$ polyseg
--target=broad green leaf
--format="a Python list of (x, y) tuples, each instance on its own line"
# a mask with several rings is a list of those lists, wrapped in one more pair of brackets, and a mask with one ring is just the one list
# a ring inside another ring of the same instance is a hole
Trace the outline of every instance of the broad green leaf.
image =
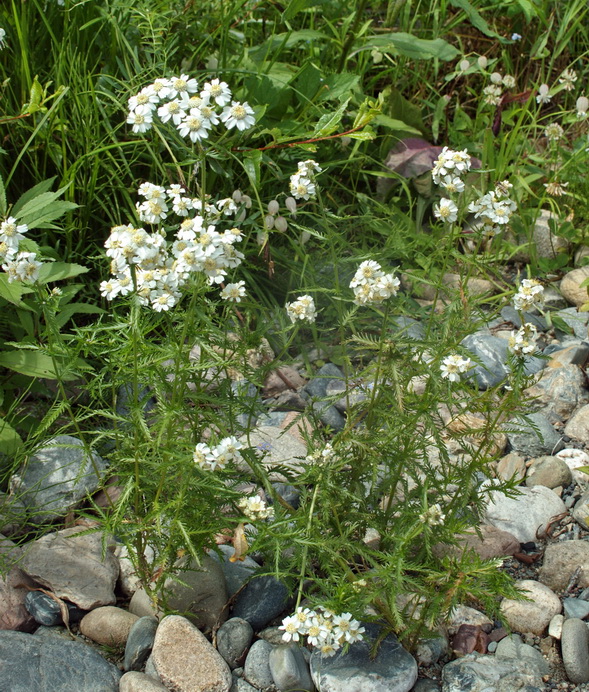
[(318, 96), (318, 102), (329, 100), (337, 100), (349, 95), (352, 90), (356, 87), (360, 79), (358, 75), (347, 73), (327, 75), (321, 84)]
[(44, 209), (59, 197), (59, 192), (43, 192), (27, 202), (18, 212), (13, 212), (15, 216), (19, 219), (37, 214)]
[(2, 176), (0, 176), (0, 217), (6, 217), (7, 207), (6, 194)]
[(51, 227), (50, 222), (62, 216), (69, 211), (78, 208), (77, 204), (65, 201), (54, 201), (42, 209), (35, 213), (22, 215), (20, 220), (27, 225), (29, 229)]
[(260, 45), (250, 49), (249, 54), (252, 60), (258, 61), (270, 59), (279, 56), (275, 53), (282, 48), (287, 50), (292, 48), (301, 43), (311, 43), (328, 38), (326, 34), (312, 29), (307, 29), (303, 30), (275, 34)]
[(435, 58), (446, 61), (455, 60), (460, 54), (459, 50), (443, 39), (439, 38), (433, 39), (421, 39), (411, 34), (400, 32), (393, 32), (378, 36), (372, 36), (365, 42), (355, 48), (351, 53), (351, 56), (361, 51), (377, 49), (382, 52), (398, 54), (414, 59), (430, 59)]
[(9, 302), (20, 308), (27, 310), (29, 309), (22, 301), (22, 296), (32, 292), (32, 289), (25, 286), (20, 282), (16, 281), (12, 282), (8, 282), (8, 276), (4, 273), (0, 273), (0, 296)]
[(13, 215), (17, 216), (20, 210), (30, 201), (39, 195), (46, 192), (51, 188), (56, 177), (52, 177), (39, 183), (21, 195), (11, 210)]
[(316, 125), (313, 133), (313, 137), (321, 137), (329, 135), (336, 131), (346, 111), (346, 109), (350, 99), (348, 97), (333, 113), (327, 113), (321, 116)]
[(392, 118), (384, 114), (380, 114), (374, 117), (373, 122), (378, 125), (386, 127), (394, 131), (405, 132), (409, 134), (419, 135), (422, 133), (417, 129), (396, 118)]
[(589, 474), (589, 466), (583, 466), (579, 467), (577, 467), (573, 470), (577, 471), (580, 471), (586, 474)]
[(55, 320), (57, 326), (60, 327), (64, 326), (71, 317), (75, 314), (104, 314), (106, 311), (102, 308), (85, 303), (71, 303), (67, 305), (56, 315)]
[(90, 270), (82, 265), (60, 262), (55, 262), (51, 263), (44, 263), (39, 272), (39, 283), (47, 283), (53, 281), (57, 281), (73, 277), (87, 272)]
[(243, 164), (245, 170), (251, 184), (255, 189), (259, 188), (260, 174), (260, 164), (263, 152), (255, 150), (253, 151), (245, 152)]
[(297, 14), (301, 11), (315, 4), (315, 0), (290, 0), (285, 10), (282, 14), (282, 21), (289, 21)]
[(16, 430), (6, 422), (4, 418), (0, 417), (0, 453), (8, 455), (12, 454), (24, 445), (20, 436)]
[(473, 26), (486, 36), (494, 38), (503, 43), (510, 43), (509, 40), (501, 36), (491, 29), (486, 21), (472, 4), (467, 0), (449, 0), (449, 4), (464, 11), (468, 19)]
[(56, 372), (52, 357), (38, 351), (20, 350), (13, 351), (0, 351), (0, 367), (4, 367), (30, 377), (36, 377), (50, 379), (56, 379), (58, 375), (64, 380), (74, 380), (78, 375), (68, 370), (72, 365), (81, 366), (86, 365), (81, 359), (77, 359), (76, 363), (67, 362), (56, 360), (58, 371)]
[(375, 138), (375, 134), (368, 126), (364, 130), (356, 132), (350, 133), (346, 135), (355, 140), (366, 141), (371, 140)]

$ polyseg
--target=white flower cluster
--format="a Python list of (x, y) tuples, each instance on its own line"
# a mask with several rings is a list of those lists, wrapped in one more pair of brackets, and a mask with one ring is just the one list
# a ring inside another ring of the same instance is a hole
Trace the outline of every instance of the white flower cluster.
[(28, 229), (26, 224), (19, 225), (15, 217), (9, 217), (0, 224), (0, 260), (2, 264), (2, 269), (7, 273), (9, 282), (19, 281), (27, 283), (34, 283), (38, 278), (42, 263), (36, 260), (36, 253), (19, 251), (19, 245)]
[(367, 260), (360, 264), (350, 284), (350, 288), (353, 289), (355, 297), (354, 303), (358, 305), (379, 304), (390, 297), (396, 295), (400, 285), (400, 281), (392, 273), (386, 274), (382, 271), (381, 266), (378, 262), (371, 260)]
[(322, 608), (315, 611), (299, 607), (294, 614), (283, 619), (282, 625), (278, 628), (285, 631), (282, 637), (285, 642), (298, 642), (301, 637), (306, 637), (308, 643), (318, 648), (321, 654), (328, 657), (333, 655), (346, 643), (353, 643), (362, 640), (365, 630), (357, 620), (353, 619), (350, 613), (345, 613), (338, 615), (326, 609)]
[(308, 295), (303, 295), (296, 299), (294, 302), (286, 304), (286, 311), (293, 324), (298, 320), (311, 323), (315, 322), (316, 316), (317, 315), (313, 298)]
[(538, 336), (537, 329), (533, 323), (523, 323), (519, 330), (511, 332), (508, 342), (510, 350), (517, 356), (524, 356), (533, 353), (536, 349), (536, 344)]
[(419, 518), (421, 522), (430, 526), (443, 525), (445, 518), (445, 514), (443, 513), (439, 504), (434, 504), (429, 507), (426, 511), (421, 514)]
[(4, 43), (6, 35), (6, 31), (1, 27), (0, 28), (0, 50), (4, 48)]
[(298, 171), (290, 177), (290, 193), (295, 200), (298, 199), (308, 200), (316, 195), (315, 175), (322, 171), (321, 167), (313, 160), (307, 160), (298, 163)]
[(457, 382), (460, 378), (460, 374), (467, 372), (472, 367), (472, 361), (468, 358), (464, 358), (455, 354), (453, 354), (443, 359), (441, 367), (440, 365), (442, 377), (449, 380), (451, 382)]
[(547, 125), (545, 129), (544, 134), (549, 141), (554, 141), (556, 142), (564, 138), (564, 130), (560, 124), (554, 122)]
[(311, 454), (306, 457), (306, 462), (310, 464), (328, 464), (335, 459), (335, 451), (330, 443), (326, 443), (324, 447), (320, 450), (317, 450)]
[(466, 149), (462, 151), (457, 151), (444, 147), (434, 164), (432, 171), (433, 182), (437, 185), (443, 186), (452, 185), (460, 187), (456, 191), (460, 192), (464, 187), (460, 177), (471, 169), (471, 159)]
[(257, 495), (254, 495), (242, 498), (237, 504), (245, 516), (252, 521), (255, 521), (259, 519), (270, 519), (274, 518), (274, 508), (270, 506), (267, 506), (266, 502)]
[(494, 190), (487, 193), (471, 203), (468, 207), (469, 212), (474, 214), (475, 218), (481, 219), (484, 225), (482, 231), (484, 235), (491, 236), (495, 235), (502, 227), (509, 223), (511, 217), (517, 208), (516, 203), (509, 197), (509, 193), (512, 188), (512, 184), (505, 180), (497, 183)]
[(558, 77), (558, 82), (563, 85), (563, 89), (566, 91), (572, 91), (578, 78), (577, 74), (574, 70), (570, 68), (566, 68), (561, 74), (559, 78)]
[[(245, 256), (234, 247), (242, 238), (241, 232), (237, 227), (220, 232), (215, 228), (221, 217), (237, 212), (238, 208), (232, 198), (217, 201), (216, 206), (186, 197), (184, 188), (175, 184), (168, 190), (151, 183), (143, 183), (138, 193), (146, 199), (137, 205), (140, 218), (149, 223), (158, 223), (167, 217), (170, 210), (184, 218), (171, 245), (167, 243), (163, 232), (148, 233), (145, 229), (130, 225), (114, 227), (105, 243), (106, 253), (111, 260), (111, 278), (100, 285), (101, 294), (109, 300), (126, 295), (134, 290), (130, 266), (135, 266), (136, 288), (141, 304), (150, 306), (157, 311), (167, 311), (179, 301), (182, 287), (186, 284), (193, 273), (202, 272), (207, 276), (209, 284), (219, 284), (224, 280), (228, 269), (237, 268)], [(242, 281), (225, 287), (221, 298), (238, 302), (245, 294)], [(184, 215), (184, 210), (197, 210), (203, 213), (190, 218)]]
[[(222, 122), (228, 130), (235, 128), (241, 131), (251, 128), (255, 123), (254, 110), (245, 102), (232, 101), (232, 92), (226, 82), (215, 79), (204, 83), (200, 92), (197, 80), (182, 73), (179, 77), (163, 78), (157, 80), (129, 99), (127, 123), (132, 125), (133, 132), (142, 133), (151, 129), (156, 114), (163, 123), (171, 122), (177, 129), (182, 137), (188, 137), (193, 143), (209, 137), (211, 129)], [(224, 110), (218, 112), (218, 107)]]
[(513, 298), (513, 304), (516, 310), (521, 311), (525, 311), (541, 306), (544, 302), (544, 288), (541, 283), (534, 279), (524, 279), (521, 284), (518, 291)]
[(218, 469), (223, 469), (231, 462), (235, 460), (240, 450), (244, 447), (239, 440), (233, 436), (222, 439), (216, 447), (211, 447), (205, 443), (198, 443), (193, 454), (193, 461), (204, 470), (211, 471)]
[(502, 75), (498, 72), (493, 72), (490, 76), (491, 83), (483, 89), (484, 99), (485, 103), (492, 105), (499, 105), (503, 94), (503, 87), (507, 89), (513, 89), (516, 84), (515, 78), (510, 75)]

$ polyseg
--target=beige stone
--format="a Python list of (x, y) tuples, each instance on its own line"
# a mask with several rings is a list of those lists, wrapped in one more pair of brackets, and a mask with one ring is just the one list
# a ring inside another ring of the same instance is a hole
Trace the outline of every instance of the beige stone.
[(516, 581), (516, 587), (530, 600), (526, 601), (522, 600), (503, 599), (500, 608), (508, 624), (515, 632), (524, 633), (529, 632), (541, 636), (548, 626), (553, 617), (561, 612), (563, 606), (558, 596), (547, 585), (531, 580)]
[(478, 610), (464, 605), (459, 605), (453, 609), (447, 624), (448, 628), (448, 632), (452, 637), (463, 624), (479, 626), (486, 632), (490, 632), (493, 627), (493, 623), (485, 614)]
[(164, 686), (176, 692), (229, 692), (232, 684), (232, 678), (229, 666), (200, 631), (186, 619), (180, 616), (170, 615), (162, 620), (157, 630), (151, 657), (154, 666)]
[(159, 692), (164, 691), (168, 689), (150, 677), (140, 672), (132, 671), (124, 674), (119, 681), (119, 692)]
[(580, 568), (577, 578), (577, 585), (583, 588), (589, 587), (589, 542), (582, 540), (571, 540), (548, 544), (546, 548), (543, 563), (538, 575), (539, 581), (545, 584), (553, 590), (559, 592), (566, 589), (573, 574)]
[(571, 271), (566, 274), (561, 281), (560, 286), (560, 291), (570, 304), (579, 307), (589, 301), (589, 296), (587, 292), (587, 287), (580, 287), (580, 284), (589, 277), (589, 267), (585, 266)]
[(526, 472), (525, 459), (513, 451), (498, 461), (496, 469), (497, 476), (503, 480), (510, 480), (515, 476), (516, 481), (520, 481), (524, 479)]
[(577, 440), (581, 442), (589, 442), (589, 404), (587, 404), (576, 411), (576, 412), (567, 423), (564, 430), (564, 434), (569, 437)]
[(473, 530), (468, 533), (457, 536), (458, 545), (454, 546), (444, 545), (434, 546), (434, 554), (441, 555), (453, 554), (460, 555), (466, 550), (472, 550), (485, 560), (511, 555), (519, 551), (520, 547), (520, 543), (514, 536), (507, 532), (488, 525), (482, 525), (479, 530), (480, 535)]
[[(479, 296), (487, 294), (492, 294), (496, 292), (494, 284), (489, 280), (471, 277), (467, 280), (466, 287), (466, 292), (473, 296)], [(461, 290), (463, 285), (463, 278), (459, 274), (451, 273), (445, 273), (442, 279), (443, 284), (455, 290)]]
[(262, 394), (264, 398), (269, 398), (274, 397), (287, 389), (299, 390), (307, 382), (293, 367), (287, 366), (282, 366), (269, 373), (264, 383), (264, 388)]
[(503, 453), (507, 444), (507, 435), (499, 431), (490, 432), (488, 422), (483, 418), (470, 413), (463, 413), (452, 419), (447, 425), (448, 430), (454, 433), (464, 434), (466, 441), (470, 444), (483, 450), (486, 455), (495, 457)]
[(80, 623), (80, 629), (83, 634), (94, 641), (100, 644), (110, 646), (120, 646), (125, 645), (132, 626), (139, 619), (137, 615), (133, 614), (126, 610), (113, 606), (104, 606), (93, 610), (83, 617)]

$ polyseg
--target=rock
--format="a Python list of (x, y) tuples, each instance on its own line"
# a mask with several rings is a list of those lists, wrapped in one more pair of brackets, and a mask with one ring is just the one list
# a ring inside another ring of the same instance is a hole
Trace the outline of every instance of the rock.
[(572, 514), (576, 522), (580, 524), (584, 529), (589, 530), (589, 490), (586, 490), (575, 504)]
[(262, 394), (263, 398), (272, 398), (277, 396), (286, 390), (296, 391), (305, 385), (306, 381), (293, 367), (287, 366), (281, 366), (275, 370), (271, 371), (265, 379)]
[(306, 439), (312, 436), (314, 427), (308, 416), (299, 414), (295, 411), (288, 411), (280, 426), (281, 429), (294, 437), (306, 446)]
[(27, 519), (27, 511), (25, 505), (18, 497), (10, 496), (0, 491), (0, 532), (5, 535), (13, 535), (19, 532), (26, 523)]
[(350, 645), (349, 650), (345, 654), (340, 650), (331, 658), (322, 657), (319, 651), (313, 651), (310, 664), (311, 675), (316, 687), (322, 692), (409, 692), (417, 679), (418, 671), (416, 661), (400, 644), (394, 635), (389, 635), (383, 640), (374, 657), (370, 657), (372, 644), (379, 634), (379, 627), (370, 624), (365, 626), (364, 640)]
[(62, 606), (67, 610), (68, 624), (79, 622), (86, 613), (72, 603), (61, 600), (61, 604), (54, 598), (40, 591), (30, 591), (26, 594), (25, 601), (25, 605), (28, 611), (33, 617), (37, 623), (48, 627), (63, 624)]
[[(279, 646), (284, 645), (284, 638), (283, 640), (284, 631), (278, 628), (279, 626), (265, 628), (257, 633), (258, 638), (262, 639), (275, 646)], [(303, 653), (308, 653), (310, 657), (309, 649), (304, 649)]]
[(396, 339), (421, 342), (425, 339), (426, 333), (423, 324), (417, 320), (408, 316), (400, 315), (391, 317), (391, 331)]
[(137, 619), (132, 625), (127, 638), (124, 659), (124, 671), (137, 671), (142, 669), (153, 648), (155, 636), (159, 622), (155, 617), (145, 616)]
[(522, 543), (535, 541), (545, 533), (546, 529), (553, 517), (557, 516), (566, 512), (566, 508), (562, 500), (551, 490), (543, 486), (538, 486), (531, 488), (518, 487), (518, 491), (522, 494), (517, 497), (511, 498), (498, 491), (491, 492), (490, 501), (485, 511), (485, 521), (490, 524), (511, 534)]
[(486, 653), (489, 642), (489, 635), (484, 631), (480, 625), (461, 624), (453, 638), (452, 636), (451, 648), (456, 657), (460, 657), (473, 652)]
[(528, 692), (541, 692), (545, 689), (542, 678), (536, 667), (530, 667), (528, 663), (514, 659), (497, 659), (493, 656), (472, 653), (445, 665), (442, 671), (442, 692), (513, 692), (517, 690)]
[(102, 552), (102, 537), (100, 533), (83, 534), (78, 526), (46, 535), (27, 545), (20, 567), (36, 581), (53, 591), (58, 597), (72, 602), (84, 610), (91, 610), (100, 606), (114, 604), (116, 600), (114, 589), (118, 575), (118, 562), (112, 553), (114, 542), (107, 543), (107, 548), (104, 558)]
[(232, 686), (229, 692), (260, 692), (256, 688), (252, 687), (248, 682), (240, 678), (235, 678)]
[(572, 336), (569, 332), (562, 332), (560, 328), (556, 327), (556, 336), (562, 341), (573, 339), (587, 340), (588, 336), (589, 313), (583, 312), (579, 312), (576, 307), (571, 307), (553, 313), (553, 322), (558, 325), (558, 320), (562, 320), (569, 328), (573, 332)]
[(537, 635), (542, 635), (553, 617), (561, 612), (562, 606), (559, 597), (546, 585), (532, 580), (518, 580), (515, 585), (530, 601), (522, 601), (510, 599), (503, 599), (500, 606), (501, 611), (510, 627), (515, 631), (525, 633), (530, 632)]
[(17, 567), (14, 567), (4, 574), (0, 574), (0, 630), (15, 630), (25, 632), (32, 632), (36, 626), (36, 622), (25, 606), (25, 599), (28, 592), (26, 587), (33, 588), (37, 586), (28, 576)]
[(514, 420), (505, 425), (510, 445), (514, 451), (528, 457), (536, 457), (546, 455), (553, 455), (563, 447), (563, 442), (561, 437), (544, 414), (540, 412), (528, 414), (525, 419)]
[(456, 291), (460, 291), (464, 290), (469, 295), (474, 296), (491, 295), (497, 292), (495, 285), (489, 280), (471, 277), (467, 279), (465, 287), (464, 284), (464, 279), (461, 275), (447, 272), (442, 276), (442, 284)]
[(419, 664), (423, 666), (427, 666), (435, 664), (444, 656), (448, 653), (449, 642), (445, 635), (440, 634), (440, 636), (427, 638), (420, 640), (415, 652), (415, 656)]
[(219, 561), (223, 570), (227, 588), (228, 598), (232, 598), (247, 581), (252, 577), (254, 573), (260, 569), (260, 565), (247, 554), (244, 559), (239, 561), (231, 562), (230, 559), (235, 553), (233, 546), (227, 545), (218, 545), (217, 550), (222, 554), (222, 560), (219, 556), (217, 552), (213, 551), (209, 553), (212, 558)]
[(121, 677), (119, 685), (119, 692), (161, 692), (166, 690), (167, 688), (157, 682), (152, 678), (140, 672), (131, 671), (126, 673)]
[(572, 683), (584, 683), (589, 682), (589, 630), (585, 622), (579, 619), (573, 618), (565, 620), (562, 627), (561, 644), (561, 649), (563, 662), (567, 676)]
[(223, 570), (219, 562), (208, 555), (203, 555), (198, 566), (193, 558), (181, 560), (177, 565), (178, 571), (177, 576), (172, 576), (167, 579), (164, 586), (164, 591), (166, 595), (166, 607), (171, 610), (178, 611), (200, 629), (211, 630), (227, 619), (228, 611), (225, 607), (228, 597)]
[(491, 631), (494, 623), (483, 613), (476, 609), (463, 605), (458, 605), (453, 609), (447, 622), (448, 632), (451, 635), (455, 635), (461, 626), (465, 624), (475, 626), (479, 626), (487, 633)]
[(589, 455), (581, 449), (568, 448), (562, 450), (555, 455), (562, 459), (563, 459), (572, 471), (573, 478), (576, 483), (583, 487), (589, 482), (589, 476), (578, 468), (589, 465)]
[(560, 291), (570, 304), (579, 307), (588, 302), (589, 298), (586, 286), (582, 287), (580, 285), (583, 281), (589, 277), (589, 267), (585, 266), (573, 270), (567, 273), (560, 282)]
[(249, 622), (241, 618), (231, 618), (221, 625), (217, 632), (216, 639), (217, 650), (232, 670), (243, 664), (247, 650), (251, 643), (253, 638), (253, 629)]
[(555, 456), (544, 456), (533, 459), (528, 469), (526, 480), (526, 487), (534, 487), (540, 485), (553, 489), (560, 486), (567, 487), (572, 481), (572, 473), (567, 464), (561, 459)]
[(526, 474), (526, 467), (524, 458), (515, 452), (512, 452), (501, 459), (497, 462), (496, 471), (498, 477), (503, 480), (510, 480), (515, 477), (515, 480), (520, 481), (524, 479)]
[(589, 616), (589, 602), (579, 598), (570, 598), (563, 598), (563, 605), (564, 613), (567, 619), (576, 618), (584, 620)]
[(543, 564), (539, 571), (538, 580), (555, 591), (559, 592), (566, 589), (574, 573), (580, 567), (576, 583), (582, 588), (589, 586), (589, 543), (584, 540), (571, 540), (559, 542), (549, 543), (545, 549)]
[(562, 614), (556, 614), (552, 619), (549, 624), (548, 631), (548, 635), (553, 638), (559, 640), (561, 639), (562, 630), (562, 626), (564, 622), (565, 618)]
[(232, 617), (239, 617), (247, 620), (256, 631), (261, 629), (271, 620), (286, 610), (290, 601), (287, 588), (271, 575), (264, 575), (250, 580), (237, 597), (232, 612)]
[(311, 407), (313, 412), (319, 419), (323, 425), (337, 432), (342, 430), (345, 426), (345, 419), (335, 406), (331, 405), (327, 402), (313, 402)]
[(417, 681), (415, 685), (412, 689), (412, 692), (440, 692), (441, 688), (434, 680), (427, 678), (422, 678)]
[(128, 608), (130, 612), (139, 617), (156, 617), (157, 620), (161, 614), (161, 611), (155, 607), (151, 599), (143, 588), (139, 588), (135, 592), (130, 600)]
[(265, 690), (273, 687), (274, 681), (270, 669), (269, 660), (270, 654), (274, 647), (264, 640), (257, 640), (252, 645), (247, 655), (244, 666), (244, 677), (252, 686), (261, 690)]
[[(129, 557), (127, 546), (121, 544), (117, 544), (115, 550), (115, 555), (118, 559), (120, 568), (118, 584), (123, 593), (127, 596), (132, 596), (141, 586), (141, 580), (132, 561)], [(144, 554), (147, 564), (153, 564), (155, 557), (155, 551), (150, 545), (145, 545)]]
[(162, 619), (156, 633), (151, 659), (163, 685), (167, 688), (179, 692), (228, 692), (232, 684), (232, 678), (229, 667), (203, 634), (185, 618), (173, 614)]
[[(240, 440), (246, 447), (250, 445), (260, 453), (260, 462), (266, 469), (276, 466), (285, 466), (292, 470), (295, 474), (299, 474), (303, 469), (302, 462), (307, 456), (307, 447), (293, 435), (271, 426), (258, 426), (247, 436), (243, 436)], [(270, 481), (288, 482), (287, 478), (281, 473), (276, 471), (270, 471), (269, 476)], [(240, 471), (251, 474), (251, 470), (244, 460), (238, 461), (236, 463)]]
[[(503, 382), (509, 373), (507, 362), (508, 358), (508, 344), (506, 340), (486, 332), (477, 332), (468, 336), (461, 342), (462, 346), (472, 354), (473, 362), (477, 361), (476, 365), (468, 371), (468, 377), (476, 382), (479, 388), (486, 389), (493, 387)], [(530, 374), (536, 373), (544, 367), (544, 362), (533, 356), (525, 356), (525, 373)]]
[(122, 646), (126, 644), (131, 629), (134, 624), (139, 618), (126, 610), (113, 606), (105, 606), (94, 609), (85, 616), (80, 623), (80, 631), (88, 638), (100, 644), (113, 647)]
[(535, 400), (530, 404), (535, 408), (542, 406), (543, 412), (560, 420), (568, 420), (574, 411), (581, 405), (587, 402), (589, 395), (586, 386), (584, 374), (577, 365), (566, 365), (556, 368), (548, 367), (539, 373), (537, 383), (524, 390), (524, 395)]
[(584, 443), (589, 442), (589, 404), (587, 404), (578, 409), (565, 426), (564, 433), (569, 437)]
[[(522, 325), (522, 320), (519, 312), (511, 305), (505, 305), (500, 312), (500, 318), (498, 318), (487, 325), (489, 329), (493, 328), (494, 329), (501, 326), (505, 326), (505, 322), (511, 323), (515, 328), (519, 329)], [(525, 311), (523, 314), (525, 323), (531, 323), (540, 331), (547, 331), (546, 319), (537, 314)]]
[(106, 470), (107, 462), (97, 454), (87, 452), (82, 441), (69, 435), (58, 435), (50, 440), (32, 456), (18, 473), (18, 498), (26, 507), (28, 514), (28, 521), (32, 523), (46, 523), (63, 516), (89, 494), (96, 490)]
[(541, 676), (550, 675), (550, 664), (545, 660), (540, 651), (529, 645), (523, 643), (520, 636), (515, 634), (504, 638), (498, 643), (495, 654), (496, 658), (501, 659), (517, 659), (537, 668)]
[(550, 355), (550, 359), (546, 368), (555, 369), (572, 365), (576, 365), (581, 367), (585, 366), (589, 357), (589, 342), (585, 341), (578, 341), (573, 343), (567, 342), (568, 345), (557, 345), (560, 347), (555, 351), (553, 351), (548, 354), (545, 348), (544, 355)]
[(503, 453), (507, 444), (507, 436), (503, 433), (497, 430), (493, 431), (489, 430), (489, 422), (482, 417), (469, 413), (463, 413), (451, 419), (447, 424), (446, 427), (450, 432), (461, 436), (459, 439), (462, 440), (462, 436), (467, 443), (476, 449), (483, 449), (485, 456), (496, 457)]
[(288, 389), (280, 394), (271, 401), (271, 408), (276, 411), (301, 412), (305, 410), (307, 403), (301, 394)]
[(121, 672), (88, 645), (59, 638), (38, 637), (18, 632), (0, 632), (0, 669), (2, 673), (2, 687), (9, 692), (87, 692), (118, 692)]
[(473, 530), (469, 533), (457, 535), (456, 538), (459, 543), (455, 546), (434, 546), (434, 554), (440, 556), (450, 554), (460, 555), (466, 550), (473, 550), (484, 560), (492, 559), (503, 556), (512, 555), (520, 550), (520, 542), (511, 534), (493, 526), (483, 525), (479, 527), (480, 535)]
[(309, 668), (302, 651), (301, 647), (295, 644), (283, 645), (273, 648), (269, 657), (269, 665), (275, 686), (282, 692), (291, 692), (303, 690), (307, 692), (313, 692), (315, 688), (312, 681)]
[[(134, 384), (130, 382), (120, 386), (117, 393), (116, 402), (116, 413), (122, 418), (126, 420), (131, 420), (131, 411), (133, 406), (134, 392)], [(144, 416), (148, 414), (157, 406), (156, 398), (152, 396), (151, 390), (147, 387), (140, 387), (138, 393), (138, 404), (142, 407)]]
[(257, 417), (262, 410), (262, 402), (257, 389), (253, 383), (241, 378), (231, 382), (232, 402), (231, 400), (232, 412), (235, 422), (245, 433), (253, 428), (256, 423)]
[(344, 379), (343, 373), (337, 366), (332, 363), (327, 363), (319, 369), (314, 377), (305, 385), (304, 390), (309, 396), (318, 399), (323, 399), (326, 395), (327, 387), (330, 381), (334, 379)]

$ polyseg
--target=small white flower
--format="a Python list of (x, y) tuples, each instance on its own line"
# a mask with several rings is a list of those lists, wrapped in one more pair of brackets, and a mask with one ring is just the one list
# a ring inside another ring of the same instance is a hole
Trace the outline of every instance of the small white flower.
[(536, 98), (537, 103), (541, 105), (550, 102), (553, 96), (549, 93), (551, 88), (546, 84), (542, 84), (539, 88), (537, 93)]
[(178, 126), (186, 115), (178, 100), (171, 100), (159, 107), (157, 112), (159, 117), (164, 124), (171, 119), (174, 125)]
[(502, 93), (501, 87), (495, 84), (491, 84), (483, 89), (484, 99), (485, 103), (492, 105), (499, 105), (501, 101)]
[(283, 641), (288, 642), (292, 641), (297, 642), (299, 641), (299, 628), (300, 624), (296, 616), (288, 616), (282, 620), (282, 625), (277, 629), (284, 630), (284, 634), (282, 636)]
[(558, 80), (563, 86), (564, 90), (568, 91), (572, 91), (577, 80), (577, 75), (575, 71), (570, 68), (566, 68), (562, 73)]
[(309, 200), (311, 196), (315, 196), (316, 190), (315, 184), (311, 179), (304, 177), (299, 174), (294, 174), (290, 179), (290, 194), (296, 199), (300, 199)]
[(9, 283), (16, 281), (20, 281), (24, 283), (33, 283), (38, 279), (40, 270), (42, 263), (36, 260), (36, 253), (30, 252), (19, 252), (15, 258), (2, 265), (2, 269), (8, 274), (8, 279)]
[(184, 116), (177, 128), (182, 137), (189, 137), (192, 142), (196, 142), (205, 139), (209, 136), (209, 130), (210, 126), (209, 121), (203, 118), (199, 110), (197, 109), (192, 109), (189, 113)]
[(220, 120), (224, 123), (228, 130), (235, 127), (241, 131), (251, 128), (255, 123), (254, 111), (247, 102), (242, 103), (233, 101), (231, 106), (226, 105), (220, 116)]
[(517, 356), (523, 356), (533, 353), (536, 349), (536, 344), (538, 336), (537, 329), (532, 323), (524, 323), (516, 333), (516, 331), (512, 331), (508, 342), (510, 350)]
[(564, 196), (567, 192), (566, 188), (569, 182), (561, 183), (557, 181), (551, 181), (553, 182), (543, 184), (546, 189), (546, 193), (550, 195), (555, 197), (559, 197)]
[(28, 232), (28, 226), (25, 224), (19, 224), (15, 217), (10, 216), (5, 221), (0, 224), (0, 242), (5, 244), (14, 250), (17, 250), (19, 245), (20, 241), (24, 239), (24, 234)]
[(564, 131), (560, 124), (556, 123), (550, 123), (545, 129), (544, 133), (549, 141), (557, 141), (561, 140), (564, 136)]
[(196, 93), (198, 90), (198, 84), (196, 79), (190, 79), (187, 75), (183, 74), (179, 77), (173, 77), (169, 79), (169, 97), (174, 99), (177, 95), (181, 99), (189, 97), (189, 94)]
[(205, 94), (219, 106), (222, 107), (226, 106), (231, 100), (232, 93), (226, 82), (222, 82), (218, 79), (214, 79), (209, 82), (205, 82), (203, 86), (203, 91), (201, 91), (201, 95), (204, 99)]
[(303, 295), (296, 299), (294, 302), (286, 304), (286, 311), (293, 324), (298, 320), (311, 323), (315, 322), (316, 316), (316, 311), (314, 301), (312, 297), (308, 295)]
[(253, 521), (260, 519), (270, 519), (274, 517), (274, 508), (270, 506), (267, 506), (266, 502), (257, 495), (254, 495), (241, 499), (237, 504), (247, 518)]
[(420, 515), (420, 521), (430, 526), (442, 525), (444, 523), (445, 517), (443, 513), (439, 504), (434, 504), (428, 508), (425, 512)]
[(452, 354), (444, 359), (440, 367), (443, 378), (447, 379), (451, 382), (458, 382), (460, 378), (460, 374), (464, 373), (471, 367), (472, 363), (469, 358), (464, 358), (456, 354)]
[(135, 112), (130, 112), (127, 118), (127, 123), (132, 125), (132, 131), (135, 133), (143, 133), (148, 131), (152, 126), (153, 121), (151, 112), (142, 114)]
[(532, 309), (534, 307), (542, 305), (544, 301), (544, 288), (541, 283), (534, 279), (524, 279), (521, 284), (518, 291), (514, 296), (513, 300), (513, 304), (516, 310), (525, 311)]
[(515, 87), (516, 83), (515, 77), (511, 75), (504, 75), (503, 78), (502, 83), (503, 81), (503, 86), (508, 89), (512, 89)]
[(455, 194), (463, 192), (465, 188), (465, 185), (462, 179), (456, 176), (448, 175), (442, 179), (440, 183), (440, 187), (443, 187), (447, 192), (451, 194)]
[(513, 32), (511, 36), (511, 40), (515, 42), (520, 41), (522, 38), (522, 36), (518, 33)]
[(205, 443), (198, 443), (193, 454), (193, 459), (196, 464), (205, 470), (215, 470), (216, 466), (215, 459), (209, 446)]
[(438, 205), (434, 206), (434, 216), (446, 223), (453, 223), (457, 220), (458, 208), (456, 204), (451, 200), (446, 198), (442, 198)]
[(238, 303), (246, 296), (245, 281), (238, 281), (240, 282), (227, 284), (221, 292), (221, 298), (230, 302)]

